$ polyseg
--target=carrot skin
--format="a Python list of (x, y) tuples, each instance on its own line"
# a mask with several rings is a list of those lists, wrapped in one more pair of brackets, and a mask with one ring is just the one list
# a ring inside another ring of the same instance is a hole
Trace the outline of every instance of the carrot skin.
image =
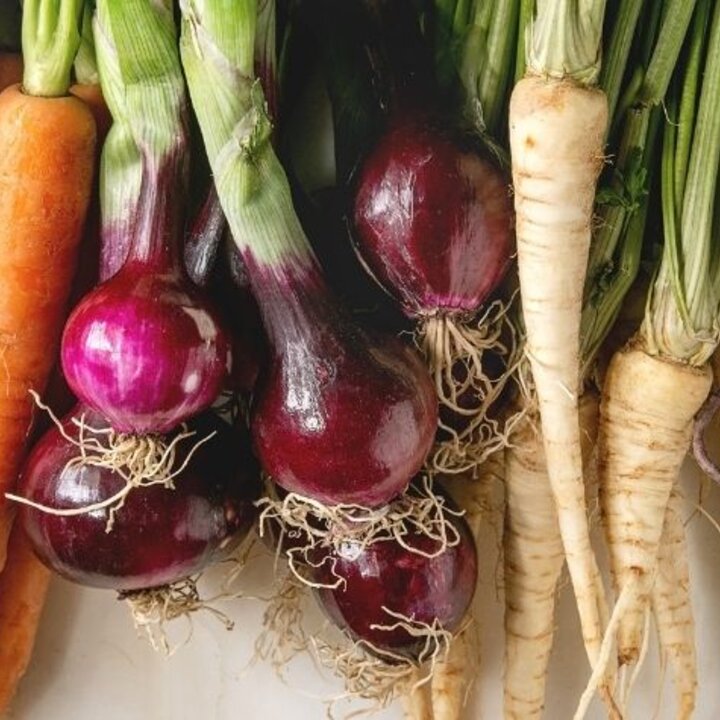
[(35, 556), (28, 543), (24, 533), (18, 525), (12, 533), (9, 546), (8, 562), (0, 577), (0, 669), (0, 716), (6, 711), (28, 666), (34, 645), (36, 634), (50, 581), (51, 573)]
[(0, 94), (0, 223), (0, 411), (0, 570), (4, 563), (5, 543), (11, 511), (3, 494), (13, 488), (24, 454), (32, 423), (34, 406), (29, 390), (43, 393), (53, 365), (73, 279), (92, 184), (96, 131), (92, 112), (77, 97), (39, 98), (24, 94), (18, 84)]

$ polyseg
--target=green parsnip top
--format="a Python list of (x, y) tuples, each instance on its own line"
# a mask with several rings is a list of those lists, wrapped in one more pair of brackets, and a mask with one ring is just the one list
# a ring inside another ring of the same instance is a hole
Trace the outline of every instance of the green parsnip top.
[(602, 32), (606, 0), (537, 0), (536, 14), (528, 28), (526, 49), (527, 69), (531, 73), (558, 78), (570, 78), (582, 84), (591, 86), (596, 84), (600, 73)]
[(648, 352), (699, 366), (708, 361), (720, 341), (720, 229), (716, 223), (718, 176), (720, 163), (720, 1), (698, 0), (687, 61), (682, 69), (681, 84), (671, 96), (669, 106), (671, 121), (666, 125), (663, 144), (662, 191), (664, 245), (661, 265), (650, 293), (641, 333)]

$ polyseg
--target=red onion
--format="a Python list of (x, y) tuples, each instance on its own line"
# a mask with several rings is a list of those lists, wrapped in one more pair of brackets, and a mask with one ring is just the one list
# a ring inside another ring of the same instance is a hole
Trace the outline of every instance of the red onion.
[[(125, 591), (169, 584), (199, 571), (233, 542), (239, 541), (249, 529), (255, 513), (252, 501), (257, 489), (257, 470), (246, 441), (237, 437), (231, 428), (210, 412), (194, 419), (190, 427), (202, 437), (217, 433), (194, 452), (189, 463), (175, 479), (173, 489), (161, 485), (133, 488), (115, 514), (111, 529), (107, 532), (111, 507), (65, 516), (56, 515), (22, 504), (19, 519), (40, 559), (57, 573), (70, 580), (86, 585)], [(82, 509), (109, 499), (125, 487), (125, 480), (108, 468), (70, 462), (77, 456), (77, 448), (54, 426), (38, 442), (26, 462), (18, 488), (19, 495), (35, 503), (57, 509)], [(89, 428), (102, 429), (108, 422), (88, 408), (79, 405), (62, 422), (63, 432), (77, 442), (80, 428), (72, 421), (82, 418)], [(194, 442), (188, 438), (178, 449), (177, 467), (181, 466)]]
[(72, 390), (79, 400), (106, 417), (116, 431), (139, 434), (167, 432), (211, 404), (220, 390), (230, 364), (230, 345), (217, 317), (200, 290), (194, 287), (185, 274), (180, 261), (177, 205), (179, 201), (179, 160), (174, 157), (156, 174), (145, 168), (140, 214), (127, 259), (120, 271), (86, 296), (74, 310), (67, 322), (62, 341), (61, 355), (63, 371)]
[(317, 580), (320, 584), (338, 586), (316, 588), (316, 596), (332, 620), (355, 640), (363, 640), (378, 649), (416, 658), (425, 640), (412, 635), (405, 628), (383, 629), (395, 624), (401, 617), (419, 627), (425, 626), (454, 633), (459, 629), (472, 601), (477, 579), (477, 549), (468, 525), (462, 517), (448, 515), (447, 519), (458, 532), (458, 543), (441, 550), (438, 541), (417, 532), (410, 532), (404, 539), (415, 549), (409, 550), (395, 540), (380, 541), (365, 547), (356, 543), (346, 543), (319, 567)]
[(435, 116), (424, 112), (403, 112), (398, 114), (362, 164), (355, 182), (353, 216), (356, 246), (366, 266), (379, 283), (400, 302), (405, 312), (412, 317), (430, 316), (439, 313), (475, 313), (497, 288), (510, 264), (514, 242), (512, 205), (508, 180), (488, 151), (472, 136), (458, 132)]

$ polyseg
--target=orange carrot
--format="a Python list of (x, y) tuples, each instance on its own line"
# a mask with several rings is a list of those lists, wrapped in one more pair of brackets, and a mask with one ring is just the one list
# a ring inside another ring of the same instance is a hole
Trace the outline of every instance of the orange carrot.
[(5, 712), (28, 665), (34, 644), (35, 638), (51, 575), (50, 571), (36, 559), (19, 525), (12, 532), (9, 545), (8, 562), (0, 577), (0, 716)]
[(13, 513), (4, 496), (14, 485), (24, 454), (33, 416), (33, 403), (29, 391), (43, 392), (52, 368), (71, 287), (92, 184), (96, 131), (93, 115), (84, 102), (68, 95), (70, 71), (80, 40), (78, 29), (83, 4), (78, 0), (64, 0), (54, 3), (25, 0), (23, 14), (23, 51), (25, 60), (23, 86), (11, 85), (0, 94), (0, 276), (0, 467), (0, 569), (4, 566), (6, 545)]

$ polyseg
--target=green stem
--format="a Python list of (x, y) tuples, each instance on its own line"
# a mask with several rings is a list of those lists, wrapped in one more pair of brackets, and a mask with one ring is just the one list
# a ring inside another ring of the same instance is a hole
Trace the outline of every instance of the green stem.
[(642, 85), (638, 93), (637, 101), (644, 104), (653, 105), (660, 103), (665, 96), (683, 44), (693, 13), (697, 0), (668, 0), (660, 34), (656, 45)]
[(169, 223), (178, 223), (179, 207), (162, 206), (163, 195), (180, 204), (187, 184), (188, 138), (188, 106), (184, 80), (177, 47), (177, 34), (171, 0), (99, 0), (95, 28), (95, 41), (103, 95), (114, 120), (103, 149), (100, 178), (103, 237), (102, 275), (107, 278), (123, 264), (131, 238), (138, 245), (148, 239), (136, 236), (137, 219), (142, 216), (141, 210), (156, 201), (160, 202), (158, 213), (165, 212)]
[(581, 345), (582, 377), (587, 377), (599, 350), (618, 317), (624, 298), (634, 282), (639, 270), (648, 209), (647, 190), (651, 184), (655, 155), (654, 149), (662, 115), (661, 109), (643, 107), (631, 111), (626, 123), (625, 146), (621, 151), (627, 159), (642, 153), (641, 160), (633, 171), (638, 178), (634, 198), (627, 197), (624, 204), (608, 208), (601, 221), (601, 229), (596, 240), (605, 244), (604, 265), (597, 259), (589, 272), (581, 323)]
[(535, 74), (560, 78), (570, 78), (586, 86), (596, 85), (599, 76), (601, 60), (601, 41), (606, 0), (537, 0), (537, 12), (531, 27), (531, 38), (528, 44), (527, 63), (529, 71)]
[(466, 104), (470, 109), (470, 116), (476, 115), (475, 108), (478, 102), (478, 79), (482, 74), (486, 58), (485, 49), (489, 28), (492, 6), (488, 0), (476, 0), (472, 15), (464, 31), (462, 49), (459, 55), (459, 73), (466, 95)]
[(100, 82), (94, 43), (92, 23), (95, 8), (95, 4), (94, 0), (86, 0), (82, 19), (81, 42), (74, 63), (75, 77), (77, 82), (81, 84), (92, 85), (96, 85)]
[(83, 0), (25, 0), (23, 8), (22, 42), (24, 65), (23, 88), (27, 94), (44, 97), (59, 97), (67, 95), (70, 84), (71, 68), (80, 44), (80, 27)]
[[(720, 339), (720, 301), (716, 293), (718, 282), (712, 273), (718, 270), (717, 229), (713, 227), (720, 160), (720, 114), (716, 111), (720, 104), (720, 3), (699, 0), (691, 45), (700, 42), (706, 50), (702, 67), (691, 66), (683, 76), (681, 119), (692, 124), (692, 130), (680, 135), (677, 128), (670, 124), (666, 129), (665, 161), (662, 194), (665, 245), (661, 265), (649, 297), (642, 333), (649, 351), (700, 366), (706, 363), (716, 348)], [(677, 161), (684, 164), (688, 146), (691, 148), (683, 190), (679, 190)], [(698, 72), (703, 76), (700, 98), (694, 117), (690, 109)], [(712, 5), (714, 9), (709, 36), (705, 39), (707, 28), (706, 9)], [(677, 204), (681, 197), (683, 206)]]
[(519, 81), (525, 75), (526, 69), (526, 40), (535, 10), (535, 0), (521, 0), (518, 18), (518, 29), (516, 50), (515, 71), (515, 82)]
[(702, 88), (693, 137), (686, 184), (683, 197), (681, 235), (684, 259), (684, 271), (688, 278), (686, 289), (689, 315), (694, 324), (702, 328), (713, 329), (717, 321), (717, 311), (714, 298), (709, 298), (708, 284), (710, 264), (713, 251), (713, 206), (718, 178), (718, 168), (720, 161), (720, 61), (720, 3), (715, 3), (715, 10), (702, 83)]
[(608, 104), (608, 114), (612, 119), (619, 95), (639, 17), (645, 0), (621, 0), (619, 9), (616, 16), (608, 49), (604, 54), (599, 83), (606, 95)]
[(519, 10), (519, 0), (498, 0), (494, 5), (494, 11), (486, 42), (485, 55), (486, 59), (479, 77), (477, 94), (481, 105), (486, 129), (491, 136), (497, 137), (504, 127), (503, 116), (507, 111), (507, 91), (511, 70), (516, 37), (517, 22)]
[(253, 60), (257, 5), (256, 0), (182, 0), (181, 5), (182, 19), (181, 54), (193, 104), (197, 115), (221, 203), (238, 247), (254, 268), (293, 267), (298, 270), (313, 266), (317, 263), (294, 210), (288, 181), (270, 143), (271, 124), (267, 114), (261, 84), (254, 79)]
[[(693, 126), (700, 89), (704, 44), (704, 32), (696, 31), (691, 34), (687, 59), (684, 72), (684, 79), (676, 129), (677, 135), (674, 160), (674, 199), (675, 207), (679, 209), (683, 207), (686, 179), (692, 146)], [(699, 29), (704, 29), (710, 21), (710, 3), (705, 0), (698, 5), (695, 25)]]

